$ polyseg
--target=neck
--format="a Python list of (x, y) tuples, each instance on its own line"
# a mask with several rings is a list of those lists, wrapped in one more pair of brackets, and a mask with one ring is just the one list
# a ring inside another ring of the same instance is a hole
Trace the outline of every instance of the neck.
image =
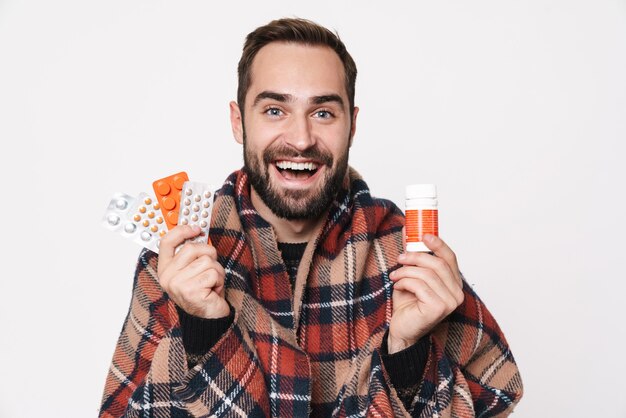
[(320, 221), (323, 217), (311, 219), (307, 219), (289, 220), (276, 216), (257, 194), (253, 187), (251, 187), (251, 200), (254, 207), (265, 220), (272, 225), (278, 242), (293, 243), (300, 243), (309, 241), (314, 235)]

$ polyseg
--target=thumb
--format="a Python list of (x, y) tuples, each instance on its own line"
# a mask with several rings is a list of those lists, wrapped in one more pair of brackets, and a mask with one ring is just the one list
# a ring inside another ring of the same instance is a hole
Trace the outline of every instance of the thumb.
[(194, 237), (200, 234), (201, 230), (199, 226), (180, 225), (169, 231), (161, 240), (159, 247), (159, 266), (165, 267), (175, 255), (175, 249), (186, 240)]

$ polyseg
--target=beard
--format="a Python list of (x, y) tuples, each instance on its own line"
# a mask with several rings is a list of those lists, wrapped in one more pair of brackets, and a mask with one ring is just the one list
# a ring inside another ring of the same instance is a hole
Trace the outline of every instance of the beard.
[[(323, 152), (316, 146), (301, 152), (282, 145), (271, 146), (263, 151), (262, 162), (247, 145), (246, 135), (244, 131), (244, 171), (248, 176), (251, 185), (262, 200), (276, 216), (289, 220), (317, 219), (326, 211), (335, 198), (341, 187), (347, 171), (348, 163), (349, 147), (339, 156), (336, 166), (333, 167), (334, 158), (331, 154)], [(279, 189), (271, 181), (269, 173), (269, 167), (271, 163), (281, 159), (288, 159), (297, 157), (314, 160), (320, 164), (317, 171), (323, 166), (327, 167), (323, 178), (317, 187), (310, 189), (293, 190), (289, 189)]]

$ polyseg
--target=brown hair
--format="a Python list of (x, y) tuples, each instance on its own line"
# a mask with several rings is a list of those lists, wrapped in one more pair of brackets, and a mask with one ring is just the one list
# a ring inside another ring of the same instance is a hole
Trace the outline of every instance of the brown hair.
[(355, 86), (357, 71), (355, 63), (337, 34), (309, 20), (297, 18), (283, 18), (271, 22), (254, 30), (246, 38), (242, 54), (238, 66), (238, 81), (237, 102), (243, 114), (245, 98), (251, 82), (251, 68), (254, 58), (261, 48), (272, 42), (290, 42), (318, 46), (316, 45), (328, 46), (336, 52), (343, 64), (345, 76), (345, 84), (350, 106), (350, 114), (353, 115), (354, 107)]

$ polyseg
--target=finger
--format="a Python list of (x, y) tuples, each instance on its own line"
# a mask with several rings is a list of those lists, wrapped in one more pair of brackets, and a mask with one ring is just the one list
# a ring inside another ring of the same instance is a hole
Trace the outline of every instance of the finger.
[(197, 236), (201, 232), (201, 228), (199, 226), (179, 225), (167, 233), (161, 240), (159, 246), (159, 266), (162, 266), (166, 267), (174, 257), (176, 247), (181, 244), (187, 239)]
[[(198, 270), (197, 267), (191, 265), (181, 271), (168, 283), (167, 292), (174, 295), (177, 300), (181, 300), (187, 303), (182, 303), (187, 305), (202, 298), (202, 295), (213, 290), (215, 283), (219, 281), (218, 274), (215, 269), (206, 269)], [(196, 259), (196, 266), (203, 264), (208, 263), (205, 259), (200, 262)]]
[(398, 262), (403, 265), (409, 265), (423, 267), (431, 269), (443, 275), (454, 275), (453, 269), (445, 259), (423, 252), (406, 252), (398, 256)]
[(181, 251), (178, 252), (166, 267), (159, 266), (158, 276), (161, 286), (165, 289), (171, 289), (172, 285), (170, 283), (174, 281), (178, 283), (192, 275), (197, 274), (215, 265), (217, 256), (215, 248), (204, 244), (188, 243), (182, 247)]
[(390, 279), (397, 281), (407, 278), (413, 280), (418, 279), (424, 281), (451, 309), (455, 309), (458, 305), (458, 289), (450, 289), (448, 286), (433, 270), (421, 267), (411, 266), (404, 266), (393, 272)]
[(196, 275), (187, 277), (179, 283), (173, 284), (169, 294), (179, 306), (194, 311), (202, 310), (202, 306), (206, 307), (206, 302), (212, 298), (219, 297), (220, 294), (215, 285), (219, 280), (216, 270), (212, 269)]
[[(217, 259), (217, 253), (214, 247), (201, 243), (189, 243), (184, 245), (174, 258), (171, 264), (171, 268), (175, 271), (180, 271), (186, 268), (199, 259), (203, 259), (206, 257), (213, 261)], [(202, 264), (202, 261), (198, 262)], [(204, 267), (208, 269), (208, 266)]]
[(193, 276), (189, 271), (176, 272), (178, 273), (175, 275), (168, 275), (164, 274), (159, 277), (162, 288), (176, 304), (182, 307), (186, 306), (186, 299), (180, 296), (187, 287), (186, 285)]
[(203, 294), (207, 294), (207, 298), (210, 294), (209, 291), (213, 291), (219, 294), (219, 290), (223, 285), (223, 278), (216, 269), (211, 269), (204, 272), (197, 276), (199, 278), (203, 288), (209, 290)]
[(180, 270), (181, 273), (186, 272), (189, 274), (196, 275), (201, 273), (211, 268), (213, 261), (211, 257), (207, 254), (203, 254), (194, 259), (190, 263)]
[(182, 305), (195, 310), (202, 304), (201, 301), (203, 301), (206, 294), (212, 291), (210, 288), (207, 288), (204, 273), (203, 274), (186, 277), (184, 281), (182, 281), (172, 288), (173, 293), (175, 294), (177, 299)]
[(455, 254), (443, 240), (437, 236), (431, 234), (427, 234), (423, 237), (423, 241), (426, 245), (436, 256), (441, 258), (445, 260), (454, 272), (459, 272), (456, 256)]
[(186, 282), (194, 277), (205, 274), (214, 271), (218, 276), (215, 283), (210, 285), (211, 287), (216, 286), (220, 287), (223, 286), (225, 273), (223, 268), (220, 263), (210, 256), (205, 254), (200, 256), (183, 268), (176, 272), (176, 273), (169, 282), (175, 282), (168, 285), (170, 287), (174, 287)]
[(216, 281), (215, 290), (221, 295), (223, 295), (225, 284), (225, 279), (226, 275), (224, 269), (220, 263), (216, 261), (214, 266), (213, 269), (217, 272), (218, 276), (218, 280)]
[[(219, 262), (212, 257), (206, 254), (199, 257), (190, 263), (183, 271), (187, 271), (191, 274), (196, 275), (210, 270), (214, 270), (223, 277), (225, 276), (225, 272), (223, 268)], [(223, 278), (219, 284), (223, 284)]]
[(425, 306), (431, 312), (435, 311), (436, 314), (441, 315), (445, 315), (445, 303), (424, 281), (406, 278), (394, 283), (393, 287), (394, 291), (405, 291), (413, 294), (417, 298), (420, 303), (418, 304), (417, 308), (421, 313), (425, 313)]
[(423, 267), (434, 271), (437, 275), (447, 286), (457, 300), (462, 300), (462, 282), (458, 273), (458, 269), (456, 273), (444, 259), (427, 253), (417, 252), (410, 252), (402, 254), (398, 257), (398, 261), (404, 265)]

